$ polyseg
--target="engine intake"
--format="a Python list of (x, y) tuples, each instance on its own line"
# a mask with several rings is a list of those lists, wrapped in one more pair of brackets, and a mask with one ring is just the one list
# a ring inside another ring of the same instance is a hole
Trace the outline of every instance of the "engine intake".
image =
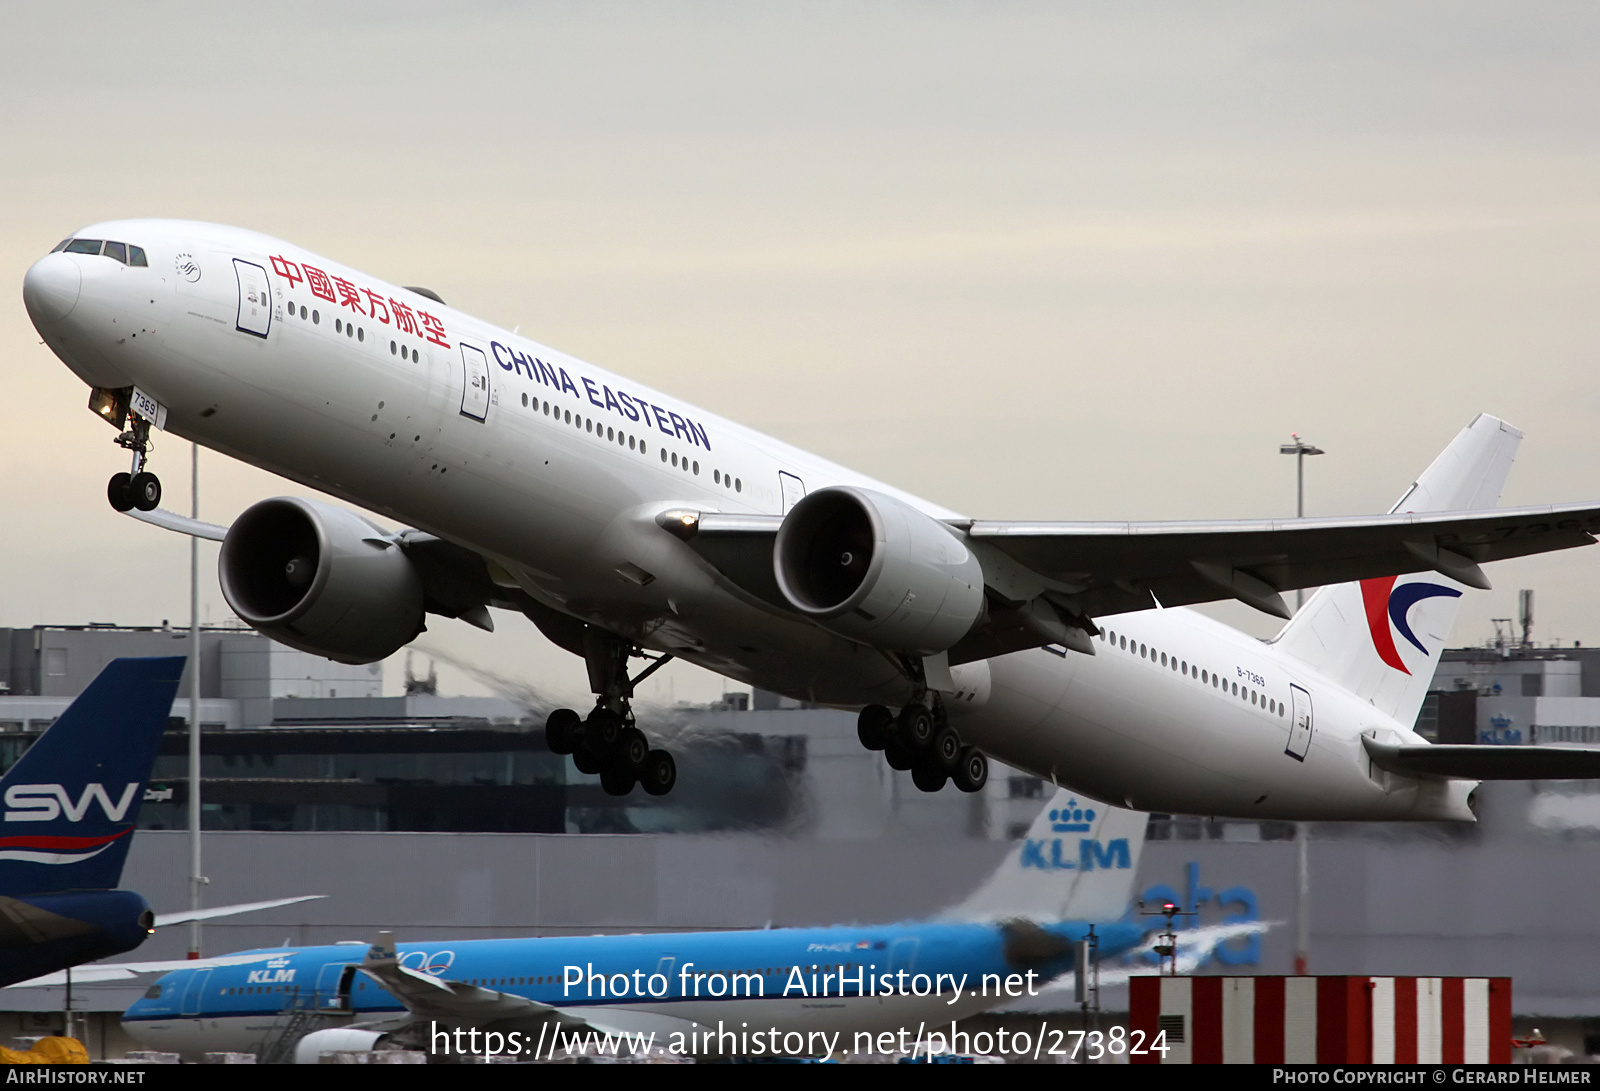
[(401, 548), (366, 520), (347, 510), (301, 498), (283, 497), (261, 501), (244, 512), (231, 526), (220, 549), (219, 568), (221, 587), (228, 605), (253, 628), (288, 646), (345, 663), (364, 664), (386, 658), (422, 632), (424, 616), (422, 581)]
[(853, 487), (829, 487), (809, 494), (792, 508), (779, 529), (774, 548), (775, 577), (790, 605), (838, 634), (892, 650), (928, 656), (951, 648), (984, 613), (982, 564), (952, 529), (891, 496)]

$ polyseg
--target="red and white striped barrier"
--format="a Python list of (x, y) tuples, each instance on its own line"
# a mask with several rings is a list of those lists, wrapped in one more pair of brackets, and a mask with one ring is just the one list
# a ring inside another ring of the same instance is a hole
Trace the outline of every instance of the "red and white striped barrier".
[(1141, 1031), (1147, 1044), (1163, 1032), (1167, 1053), (1147, 1052), (1132, 1059), (1137, 1063), (1449, 1063), (1507, 1064), (1511, 1061), (1511, 978), (1409, 977), (1169, 977), (1141, 976), (1131, 979), (1130, 1032)]

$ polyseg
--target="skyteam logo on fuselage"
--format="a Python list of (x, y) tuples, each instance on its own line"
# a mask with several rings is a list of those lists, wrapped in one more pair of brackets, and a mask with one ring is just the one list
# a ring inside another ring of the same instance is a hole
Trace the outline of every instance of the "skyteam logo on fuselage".
[(1413, 582), (1395, 586), (1398, 577), (1386, 577), (1360, 581), (1360, 586), (1367, 619), (1375, 650), (1385, 664), (1406, 674), (1411, 673), (1401, 659), (1393, 635), (1395, 631), (1425, 656), (1432, 655), (1413, 632), (1408, 618), (1411, 608), (1425, 599), (1437, 597), (1461, 597), (1459, 590), (1428, 582)]

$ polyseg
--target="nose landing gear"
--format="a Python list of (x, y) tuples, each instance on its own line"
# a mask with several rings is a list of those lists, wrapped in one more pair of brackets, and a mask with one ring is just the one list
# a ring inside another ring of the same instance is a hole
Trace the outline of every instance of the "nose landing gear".
[(658, 656), (637, 678), (628, 678), (628, 659), (645, 654), (636, 646), (590, 628), (586, 651), (592, 685), (599, 697), (595, 707), (586, 718), (571, 709), (557, 709), (546, 719), (546, 743), (554, 754), (571, 755), (579, 772), (599, 775), (603, 789), (612, 796), (627, 796), (637, 783), (650, 796), (668, 795), (676, 781), (675, 761), (667, 750), (650, 747), (648, 737), (636, 725), (630, 702), (635, 686), (674, 657), (667, 655)]
[(858, 715), (858, 737), (864, 748), (884, 752), (887, 763), (893, 769), (911, 772), (913, 783), (923, 792), (938, 792), (950, 781), (962, 792), (978, 792), (987, 783), (988, 763), (985, 755), (975, 747), (963, 744), (957, 731), (947, 721), (943, 704), (936, 694), (930, 693), (909, 703), (897, 714), (883, 705), (867, 705)]
[(159, 507), (162, 496), (161, 484), (156, 475), (144, 469), (153, 445), (149, 438), (150, 422), (136, 414), (130, 414), (129, 428), (118, 436), (116, 443), (132, 452), (132, 466), (130, 472), (114, 474), (108, 483), (107, 494), (111, 506), (120, 513), (132, 510), (150, 511)]

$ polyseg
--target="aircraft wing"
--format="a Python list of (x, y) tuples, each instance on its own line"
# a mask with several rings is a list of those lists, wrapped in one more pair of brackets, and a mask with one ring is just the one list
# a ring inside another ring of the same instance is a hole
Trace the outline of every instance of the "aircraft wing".
[(610, 1034), (653, 1032), (659, 1035), (689, 1031), (695, 1024), (677, 1018), (623, 1008), (593, 1007), (566, 1009), (497, 990), (451, 980), (409, 968), (399, 963), (390, 932), (382, 932), (358, 968), (402, 1003), (413, 1018), (478, 1025), (495, 1024), (552, 1024), (565, 1031), (591, 1029)]
[[(1077, 619), (1233, 598), (1287, 619), (1282, 591), (1432, 570), (1469, 586), (1488, 587), (1482, 563), (1595, 543), (1600, 527), (1600, 504), (1573, 505), (1305, 519), (1169, 522), (1016, 522), (981, 520), (952, 522), (980, 559), (991, 600), (1015, 611), (1041, 596), (1066, 614), (1068, 627)], [(772, 573), (772, 547), (782, 517), (673, 511), (658, 520), (755, 597), (783, 604)]]
[(531, 1020), (537, 1022), (553, 1022), (576, 1029), (586, 1025), (584, 1021), (557, 1008), (518, 996), (414, 970), (399, 963), (390, 932), (384, 931), (369, 950), (359, 969), (398, 999), (412, 1015), (423, 1018), (468, 1021), (475, 1024), (498, 1023), (510, 1020)]
[(326, 895), (306, 895), (262, 901), (156, 915), (153, 927), (160, 927), (245, 913), (273, 908), (326, 897)]
[(75, 985), (88, 983), (127, 980), (146, 974), (163, 974), (179, 970), (244, 965), (282, 957), (282, 951), (222, 956), (205, 959), (182, 959), (142, 962), (89, 964), (15, 983), (5, 987), (13, 989), (67, 985), (70, 976), (70, 983)]
[(1269, 612), (1289, 617), (1278, 592), (1430, 570), (1471, 586), (1488, 588), (1479, 564), (1593, 543), (1600, 528), (1600, 505), (1567, 505), (1462, 512), (1404, 513), (1369, 517), (1207, 522), (1121, 523), (1046, 523), (974, 521), (965, 529), (969, 538), (989, 544), (1042, 578), (1091, 617), (1150, 607), (1153, 599), (1165, 608), (1232, 597)]

